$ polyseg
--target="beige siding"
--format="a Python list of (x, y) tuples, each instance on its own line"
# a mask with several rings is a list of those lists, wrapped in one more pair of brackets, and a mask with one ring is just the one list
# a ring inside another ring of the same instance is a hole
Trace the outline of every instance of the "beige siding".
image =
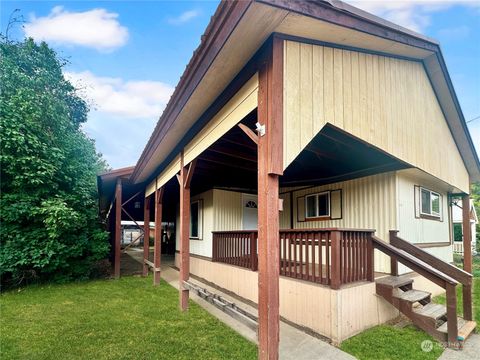
[[(400, 237), (412, 243), (442, 243), (449, 244), (450, 240), (450, 232), (448, 211), (448, 193), (445, 184), (437, 179), (427, 176), (419, 176), (413, 170), (397, 171), (398, 213), (398, 228)], [(415, 196), (415, 186), (421, 186), (440, 194), (442, 198), (441, 210), (442, 214), (441, 221), (419, 218), (415, 210), (416, 205), (415, 201), (419, 202), (419, 198)], [(453, 255), (451, 246), (438, 246), (434, 247), (423, 248), (427, 251), (447, 262), (453, 261)]]
[[(328, 287), (303, 281), (280, 277), (279, 287), (280, 309), (280, 315), (288, 320), (329, 338), (336, 344), (368, 328), (385, 322), (398, 316), (398, 311), (384, 300), (375, 294), (375, 283), (362, 283), (345, 287), (340, 290), (333, 290)], [(191, 273), (217, 285), (255, 303), (258, 303), (258, 273), (242, 268), (191, 257), (190, 262), (190, 269)], [(177, 266), (179, 258), (178, 253), (175, 259)], [(357, 301), (351, 301), (353, 297)]]
[(185, 148), (184, 153), (184, 160), (185, 164), (189, 163), (197, 157), (217, 140), (232, 128), (253, 110), (257, 107), (258, 99), (258, 77), (256, 73), (235, 95), (208, 123)]
[[(214, 230), (213, 221), (214, 217), (213, 194), (213, 189), (208, 191), (191, 197), (192, 202), (199, 200), (202, 202), (201, 225), (201, 233), (199, 239), (190, 239), (190, 253), (208, 257), (212, 257), (212, 231)], [(176, 248), (178, 251), (180, 247), (179, 214), (179, 207), (177, 206), (177, 210), (176, 222), (177, 226), (176, 237)]]
[(421, 63), (393, 58), (289, 41), (285, 41), (284, 92), (285, 103), (284, 114), (284, 167), (286, 168), (325, 124), (330, 123), (414, 166), (419, 168), (467, 192), (469, 184), (468, 174), (446, 122), (424, 69)]
[[(375, 229), (377, 236), (388, 241), (388, 231), (396, 228), (396, 193), (395, 172), (390, 172), (377, 175), (297, 191), (293, 192), (294, 198), (293, 204), (294, 222), (294, 228), (320, 228), (337, 227), (367, 229)], [(303, 196), (328, 190), (337, 190), (342, 189), (342, 219), (337, 220), (315, 221), (298, 221), (297, 212), (297, 199)], [(386, 256), (377, 252), (375, 254), (375, 267), (377, 271), (389, 271), (389, 262)]]
[(238, 230), (242, 229), (242, 193), (222, 190), (215, 189), (213, 190), (214, 218), (213, 222), (215, 230), (220, 231), (225, 231)]

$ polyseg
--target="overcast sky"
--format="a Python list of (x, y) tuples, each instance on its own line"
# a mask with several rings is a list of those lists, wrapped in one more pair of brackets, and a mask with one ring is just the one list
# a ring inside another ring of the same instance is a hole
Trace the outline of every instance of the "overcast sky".
[[(19, 8), (25, 20), (25, 24), (10, 31), (10, 36), (19, 39), (25, 36), (47, 41), (61, 56), (71, 61), (65, 70), (65, 75), (78, 86), (91, 105), (91, 111), (84, 129), (96, 142), (98, 149), (113, 168), (135, 165), (159, 117), (175, 87), (217, 6), (219, 1), (176, 1), (6, 1), (2, 0), (1, 18), (1, 32), (5, 33), (6, 25), (13, 11)], [(439, 40), (454, 86), (467, 121), (480, 116), (480, 1), (349, 1), (354, 5), (399, 24)], [(467, 123), (478, 152), (480, 148), (480, 118)]]

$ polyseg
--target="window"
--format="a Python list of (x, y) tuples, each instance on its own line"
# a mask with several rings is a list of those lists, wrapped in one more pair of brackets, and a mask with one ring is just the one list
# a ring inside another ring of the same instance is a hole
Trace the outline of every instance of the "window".
[(199, 200), (191, 203), (190, 216), (190, 237), (193, 238), (200, 238), (200, 225), (201, 216), (200, 211), (201, 209)]
[(424, 215), (440, 218), (440, 195), (437, 193), (427, 189), (421, 187), (420, 191), (421, 195), (421, 205), (420, 203), (421, 214)]
[(305, 218), (327, 217), (331, 216), (330, 215), (330, 192), (325, 192), (317, 194), (309, 195), (305, 197)]

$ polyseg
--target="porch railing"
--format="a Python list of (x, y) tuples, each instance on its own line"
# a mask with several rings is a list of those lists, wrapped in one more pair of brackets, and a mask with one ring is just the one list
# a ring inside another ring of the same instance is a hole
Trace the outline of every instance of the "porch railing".
[[(279, 247), (280, 255), (280, 275), (297, 279), (328, 285), (337, 290), (340, 285), (360, 281), (373, 281), (373, 249), (372, 240), (373, 230), (328, 228), (330, 229), (305, 229), (281, 230), (279, 235), (280, 241)], [(257, 249), (257, 231), (225, 231), (223, 232), (213, 232), (213, 262), (221, 262), (246, 268), (256, 271), (258, 266)]]

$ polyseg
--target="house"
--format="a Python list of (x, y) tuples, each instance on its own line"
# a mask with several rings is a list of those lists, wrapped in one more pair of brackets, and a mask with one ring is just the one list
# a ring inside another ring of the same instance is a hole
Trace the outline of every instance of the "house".
[[(116, 193), (110, 188), (111, 217), (122, 213), (122, 181), (138, 188), (143, 197), (144, 221), (175, 223), (176, 249), (175, 263), (180, 270), (180, 308), (188, 309), (188, 280), (191, 275), (258, 305), (259, 358), (278, 358), (279, 317), (331, 339), (335, 344), (365, 329), (394, 318), (400, 311), (425, 330), (453, 347), (465, 339), (476, 325), (472, 318), (471, 283), (471, 252), (465, 251), (465, 271), (452, 267), (451, 197), (458, 197), (467, 205), (471, 182), (480, 181), (480, 164), (437, 42), (338, 1), (299, 2), (278, 0), (221, 2), (129, 178), (116, 177)], [(160, 280), (161, 226), (155, 228), (155, 260), (144, 263), (153, 269), (155, 284)], [(463, 318), (457, 318), (455, 287), (463, 283)], [(430, 304), (431, 293), (447, 292), (447, 307)], [(470, 250), (471, 236), (468, 217), (463, 216), (464, 244)], [(119, 250), (117, 231), (112, 240)]]
[[(463, 255), (464, 254), (463, 247), (463, 210), (461, 206), (457, 201), (452, 204), (452, 218), (453, 242), (452, 244), (453, 248), (453, 252)], [(478, 219), (476, 211), (472, 199), (470, 199), (471, 204), (469, 208), (469, 212), (472, 242), (471, 243), (472, 250), (472, 254), (477, 254), (476, 247), (476, 227), (478, 223)]]

